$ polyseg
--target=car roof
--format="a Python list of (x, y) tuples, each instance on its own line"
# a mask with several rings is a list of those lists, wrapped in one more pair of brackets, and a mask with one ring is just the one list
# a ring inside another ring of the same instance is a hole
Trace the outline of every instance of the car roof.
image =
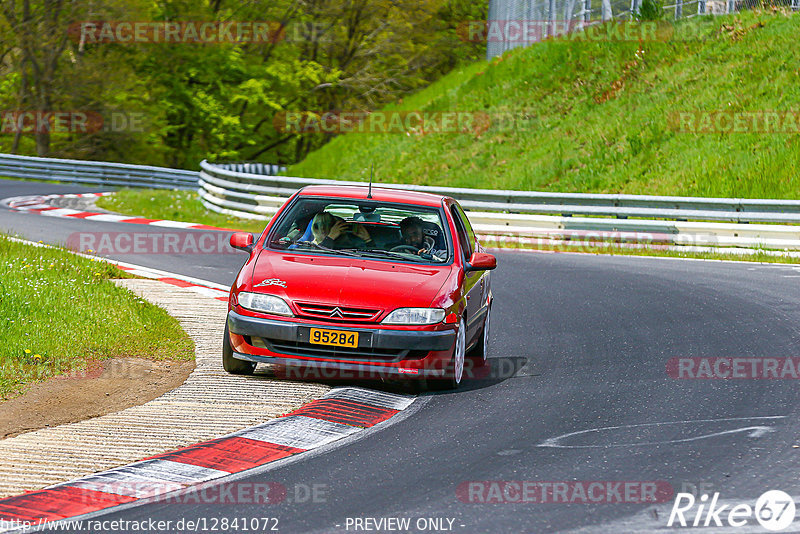
[(317, 186), (307, 186), (299, 191), (299, 196), (317, 196), (343, 198), (359, 200), (370, 200), (382, 202), (412, 204), (437, 207), (441, 206), (445, 196), (420, 192), (372, 186), (371, 199), (368, 198), (369, 188), (365, 186), (333, 185), (319, 185)]

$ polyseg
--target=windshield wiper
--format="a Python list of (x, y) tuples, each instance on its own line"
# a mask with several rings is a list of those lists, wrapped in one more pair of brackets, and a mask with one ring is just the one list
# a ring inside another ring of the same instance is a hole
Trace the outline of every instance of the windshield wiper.
[(425, 259), (420, 256), (409, 254), (404, 255), (399, 253), (377, 249), (351, 249), (356, 251), (362, 255), (372, 255), (396, 258), (397, 259), (415, 261), (424, 261)]
[(311, 247), (320, 250), (331, 253), (344, 255), (349, 256), (358, 257), (359, 255), (354, 253), (350, 251), (352, 249), (333, 249), (326, 247), (314, 242), (308, 241), (298, 241), (297, 244)]

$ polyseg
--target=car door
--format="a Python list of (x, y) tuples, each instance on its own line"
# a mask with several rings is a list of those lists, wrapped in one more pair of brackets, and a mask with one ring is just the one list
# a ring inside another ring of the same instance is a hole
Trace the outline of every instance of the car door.
[[(466, 322), (467, 330), (466, 335), (467, 343), (470, 344), (479, 331), (482, 324), (482, 314), (483, 271), (474, 271), (465, 273), (464, 286), (464, 291), (467, 300), (466, 309)], [(475, 249), (476, 243), (475, 235), (470, 223), (463, 210), (456, 202), (450, 208), (453, 219), (456, 227), (460, 253), (462, 254), (462, 262), (466, 265)]]

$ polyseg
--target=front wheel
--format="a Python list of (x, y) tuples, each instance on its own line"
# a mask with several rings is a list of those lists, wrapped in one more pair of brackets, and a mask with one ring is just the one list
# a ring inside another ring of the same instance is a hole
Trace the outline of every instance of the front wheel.
[(458, 388), (462, 380), (464, 368), (466, 341), (466, 327), (463, 319), (461, 319), (457, 333), (452, 357), (445, 371), (445, 375), (442, 379), (434, 380), (429, 380), (429, 389), (436, 390), (453, 390)]
[(222, 356), (223, 367), (226, 372), (237, 375), (252, 375), (255, 369), (256, 363), (241, 360), (234, 358), (232, 348), (230, 344), (230, 338), (227, 323), (224, 332)]

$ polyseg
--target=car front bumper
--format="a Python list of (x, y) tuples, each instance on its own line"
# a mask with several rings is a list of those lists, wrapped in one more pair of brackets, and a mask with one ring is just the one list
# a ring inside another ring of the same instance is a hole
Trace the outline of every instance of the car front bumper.
[[(442, 377), (450, 358), (455, 339), (455, 329), (436, 330), (430, 329), (404, 329), (359, 325), (285, 321), (247, 316), (230, 310), (228, 316), (228, 326), (235, 358), (248, 361), (280, 365), (287, 369), (287, 375), (293, 369), (304, 374), (296, 378), (332, 378), (336, 376), (343, 378), (361, 378), (398, 376), (407, 377)], [(354, 332), (359, 334), (358, 348), (343, 348), (310, 343), (310, 328)]]

